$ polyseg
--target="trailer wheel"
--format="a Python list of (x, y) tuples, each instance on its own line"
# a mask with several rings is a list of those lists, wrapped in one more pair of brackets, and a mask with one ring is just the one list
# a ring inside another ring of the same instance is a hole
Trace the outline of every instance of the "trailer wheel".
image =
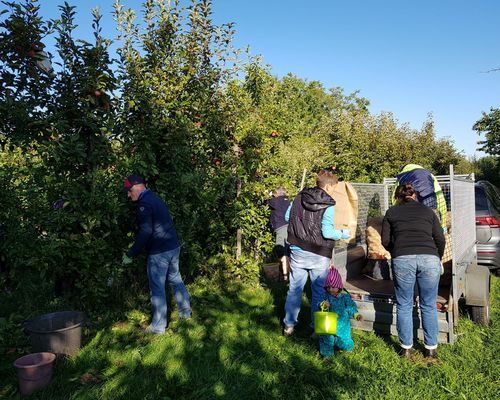
[(471, 314), (472, 321), (480, 325), (484, 325), (485, 326), (489, 325), (490, 321), (489, 308), (489, 304), (488, 304), (484, 306), (470, 306)]

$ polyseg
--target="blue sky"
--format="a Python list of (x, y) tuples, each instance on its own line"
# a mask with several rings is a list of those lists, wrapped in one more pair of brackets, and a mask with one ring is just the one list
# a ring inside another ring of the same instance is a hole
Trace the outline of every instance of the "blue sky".
[[(237, 31), (234, 44), (238, 47), (250, 46), (252, 54), (261, 54), (265, 63), (272, 65), (272, 73), (280, 77), (290, 72), (302, 78), (321, 81), (325, 88), (342, 87), (346, 94), (357, 91), (371, 102), (370, 110), (374, 115), (383, 111), (392, 112), (400, 124), (408, 123), (412, 128), (420, 129), (430, 112), (434, 121), (437, 136), (453, 139), (456, 148), (468, 156), (482, 156), (475, 143), (482, 138), (471, 128), (484, 112), (500, 107), (500, 72), (485, 72), (500, 67), (500, 0), (357, 0), (318, 0), (314, 1), (282, 0), (213, 0), (213, 19), (216, 24), (235, 22)], [(113, 0), (67, 0), (77, 7), (78, 36), (90, 39), (90, 8), (99, 5), (104, 16), (105, 36), (114, 36), (111, 13)], [(39, 0), (43, 17), (54, 18), (58, 16), (58, 0)], [(122, 0), (123, 5), (139, 10), (142, 0)]]

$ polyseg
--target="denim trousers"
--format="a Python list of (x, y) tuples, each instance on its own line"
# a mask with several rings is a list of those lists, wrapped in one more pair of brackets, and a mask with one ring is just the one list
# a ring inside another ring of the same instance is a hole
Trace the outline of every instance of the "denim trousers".
[(314, 327), (313, 313), (318, 310), (318, 304), (321, 299), (324, 292), (324, 284), (330, 263), (330, 257), (326, 257), (302, 250), (291, 249), (290, 258), (290, 263), (289, 286), (285, 306), (285, 316), (283, 322), (286, 327), (292, 327), (297, 325), (302, 301), (302, 293), (308, 277), (311, 279), (312, 298), (311, 305), (311, 327)]
[(152, 309), (152, 321), (149, 327), (150, 331), (156, 333), (163, 333), (167, 325), (167, 306), (165, 285), (167, 280), (178, 307), (180, 318), (188, 318), (191, 314), (190, 298), (179, 271), (179, 265), (180, 247), (172, 250), (157, 254), (149, 255), (147, 261), (147, 271), (149, 283)]
[(420, 309), (424, 334), (424, 344), (427, 349), (435, 349), (437, 345), (438, 333), (437, 296), (440, 277), (440, 260), (436, 255), (420, 254), (415, 255), (410, 255), (400, 256), (393, 259), (393, 269), (397, 311), (397, 329), (401, 346), (407, 349), (413, 347), (413, 307), (415, 295), (415, 286), (418, 288)]

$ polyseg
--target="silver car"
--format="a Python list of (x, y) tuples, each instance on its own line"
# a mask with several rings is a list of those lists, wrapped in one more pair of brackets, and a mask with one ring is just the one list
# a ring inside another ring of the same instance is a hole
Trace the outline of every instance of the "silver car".
[(477, 257), (478, 263), (487, 266), (493, 272), (499, 275), (500, 269), (500, 191), (497, 187), (486, 181), (478, 181), (475, 185), (475, 199), (476, 221)]

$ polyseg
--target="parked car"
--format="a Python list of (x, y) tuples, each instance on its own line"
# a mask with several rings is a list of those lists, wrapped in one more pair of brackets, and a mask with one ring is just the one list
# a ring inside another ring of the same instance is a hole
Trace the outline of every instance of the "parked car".
[(492, 272), (494, 271), (498, 276), (500, 272), (500, 191), (497, 187), (486, 181), (479, 181), (475, 183), (475, 202), (476, 224), (477, 254), (477, 263), (487, 266)]

